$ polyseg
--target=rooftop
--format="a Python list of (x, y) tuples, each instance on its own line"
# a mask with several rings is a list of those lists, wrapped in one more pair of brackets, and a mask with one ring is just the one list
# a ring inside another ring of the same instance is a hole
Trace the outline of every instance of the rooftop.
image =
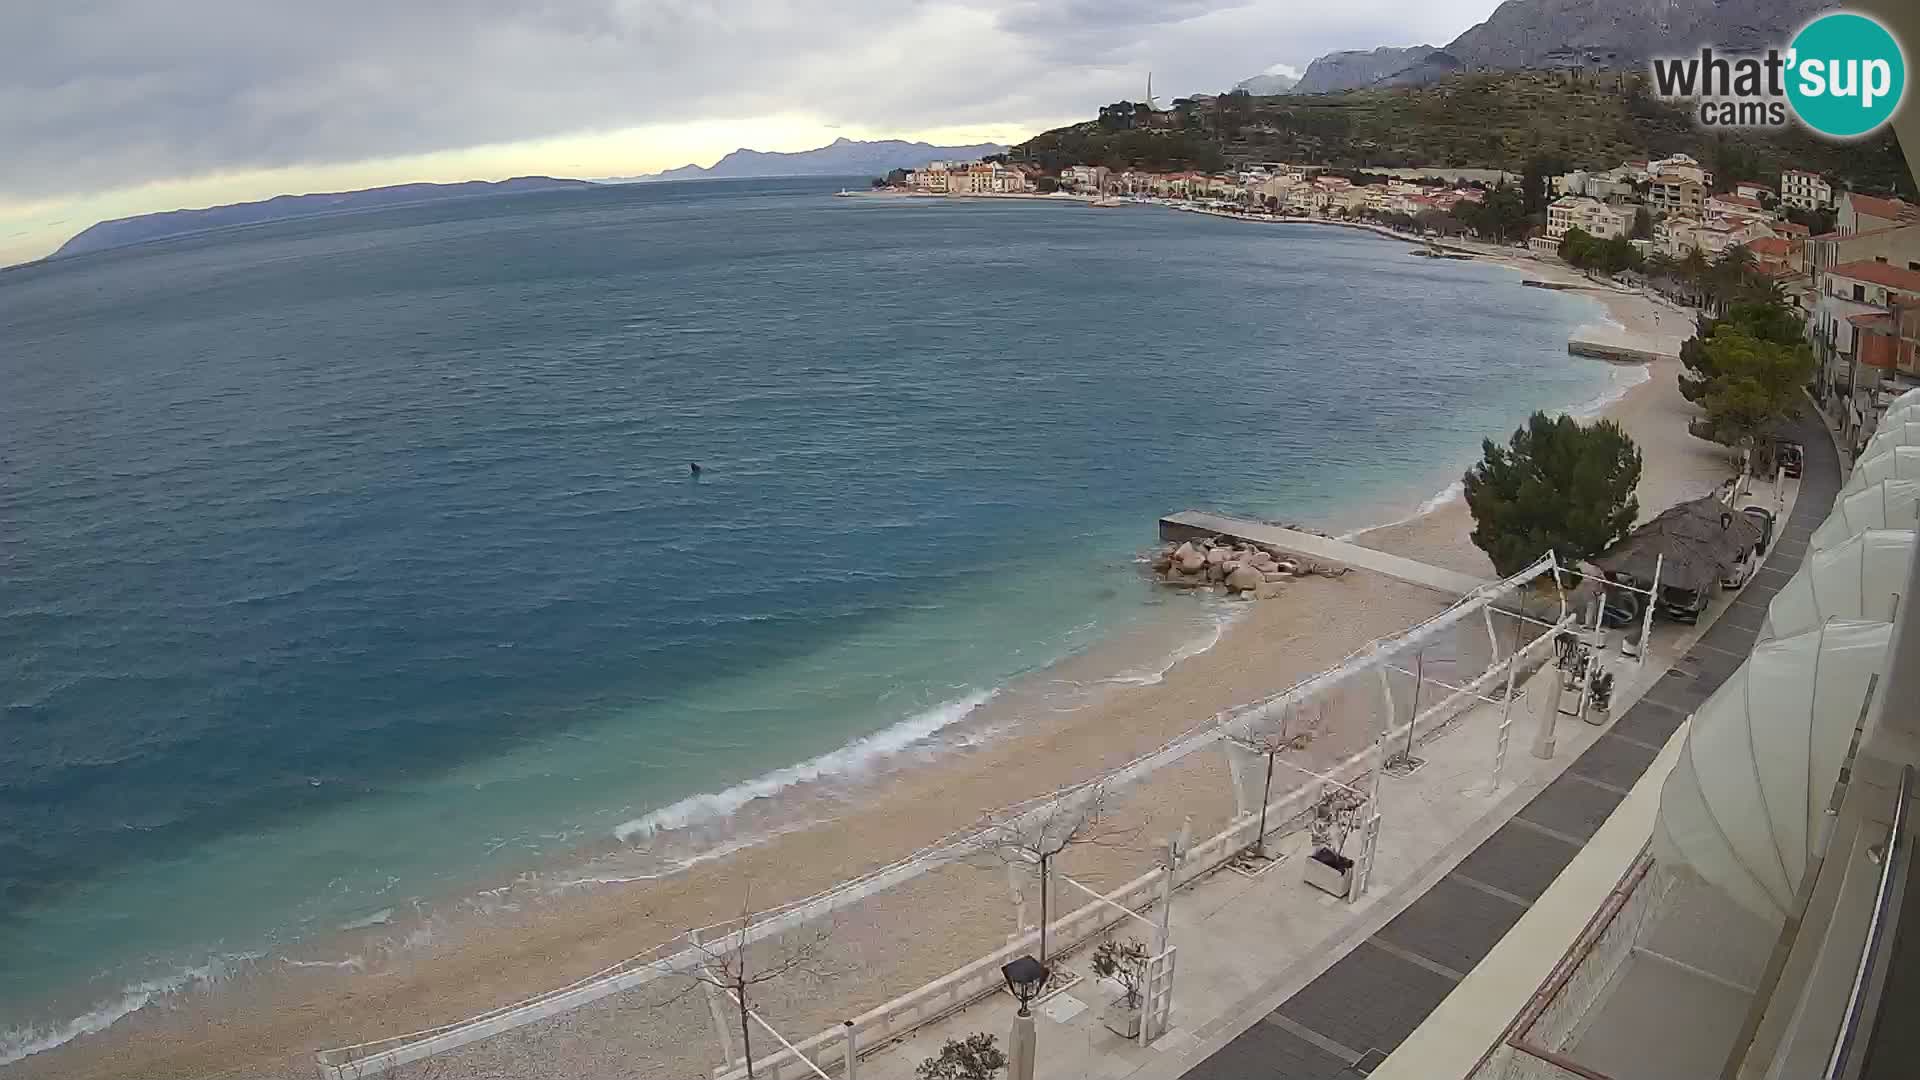
[(1920, 294), (1920, 272), (1869, 260), (1861, 260), (1832, 267), (1827, 271), (1830, 275), (1850, 278), (1905, 292)]
[(1849, 197), (1856, 213), (1889, 220), (1905, 220), (1920, 217), (1920, 207), (1897, 198), (1888, 198), (1850, 193)]

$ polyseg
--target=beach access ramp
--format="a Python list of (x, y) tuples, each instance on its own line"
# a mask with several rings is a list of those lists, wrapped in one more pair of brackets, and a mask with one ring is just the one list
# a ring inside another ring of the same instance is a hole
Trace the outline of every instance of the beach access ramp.
[(1167, 541), (1180, 541), (1215, 536), (1261, 545), (1317, 563), (1366, 570), (1456, 597), (1492, 583), (1474, 576), (1429, 565), (1345, 541), (1283, 527), (1191, 510), (1160, 518), (1160, 537)]

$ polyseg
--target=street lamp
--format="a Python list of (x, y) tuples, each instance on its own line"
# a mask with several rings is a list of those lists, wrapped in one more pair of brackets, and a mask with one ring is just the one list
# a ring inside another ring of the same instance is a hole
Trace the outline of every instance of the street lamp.
[(1002, 967), (1002, 973), (1007, 983), (1009, 991), (1019, 1003), (1018, 1015), (1030, 1016), (1029, 1005), (1038, 996), (1049, 975), (1048, 969), (1031, 955), (1023, 955)]
[(1048, 969), (1031, 955), (1024, 955), (1001, 967), (1010, 993), (1020, 1002), (1009, 1038), (1009, 1080), (1033, 1080), (1036, 1039), (1035, 1023), (1028, 1007), (1044, 987), (1049, 975)]

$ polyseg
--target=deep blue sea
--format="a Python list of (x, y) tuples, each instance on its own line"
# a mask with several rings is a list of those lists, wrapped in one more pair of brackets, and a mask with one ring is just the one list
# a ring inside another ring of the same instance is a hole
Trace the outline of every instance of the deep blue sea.
[(1204, 619), (1155, 600), (1132, 564), (1164, 512), (1196, 506), (1345, 528), (1406, 515), (1536, 407), (1568, 407), (1606, 393), (1612, 369), (1566, 355), (1566, 337), (1600, 309), (1491, 265), (1408, 258), (1406, 244), (1329, 226), (1254, 226), (1153, 208), (833, 198), (834, 181), (669, 184), (491, 198), (262, 226), (0, 272), (0, 1064), (245, 957), (266, 964), (305, 938), (543, 866), (569, 849), (634, 845), (928, 738), (1009, 680), (1150, 619)]

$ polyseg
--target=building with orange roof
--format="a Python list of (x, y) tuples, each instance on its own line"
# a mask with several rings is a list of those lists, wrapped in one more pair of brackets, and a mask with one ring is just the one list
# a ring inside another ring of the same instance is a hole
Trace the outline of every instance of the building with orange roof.
[(1835, 230), (1843, 235), (1852, 235), (1920, 220), (1920, 207), (1897, 198), (1882, 197), (1846, 192), (1840, 198)]

